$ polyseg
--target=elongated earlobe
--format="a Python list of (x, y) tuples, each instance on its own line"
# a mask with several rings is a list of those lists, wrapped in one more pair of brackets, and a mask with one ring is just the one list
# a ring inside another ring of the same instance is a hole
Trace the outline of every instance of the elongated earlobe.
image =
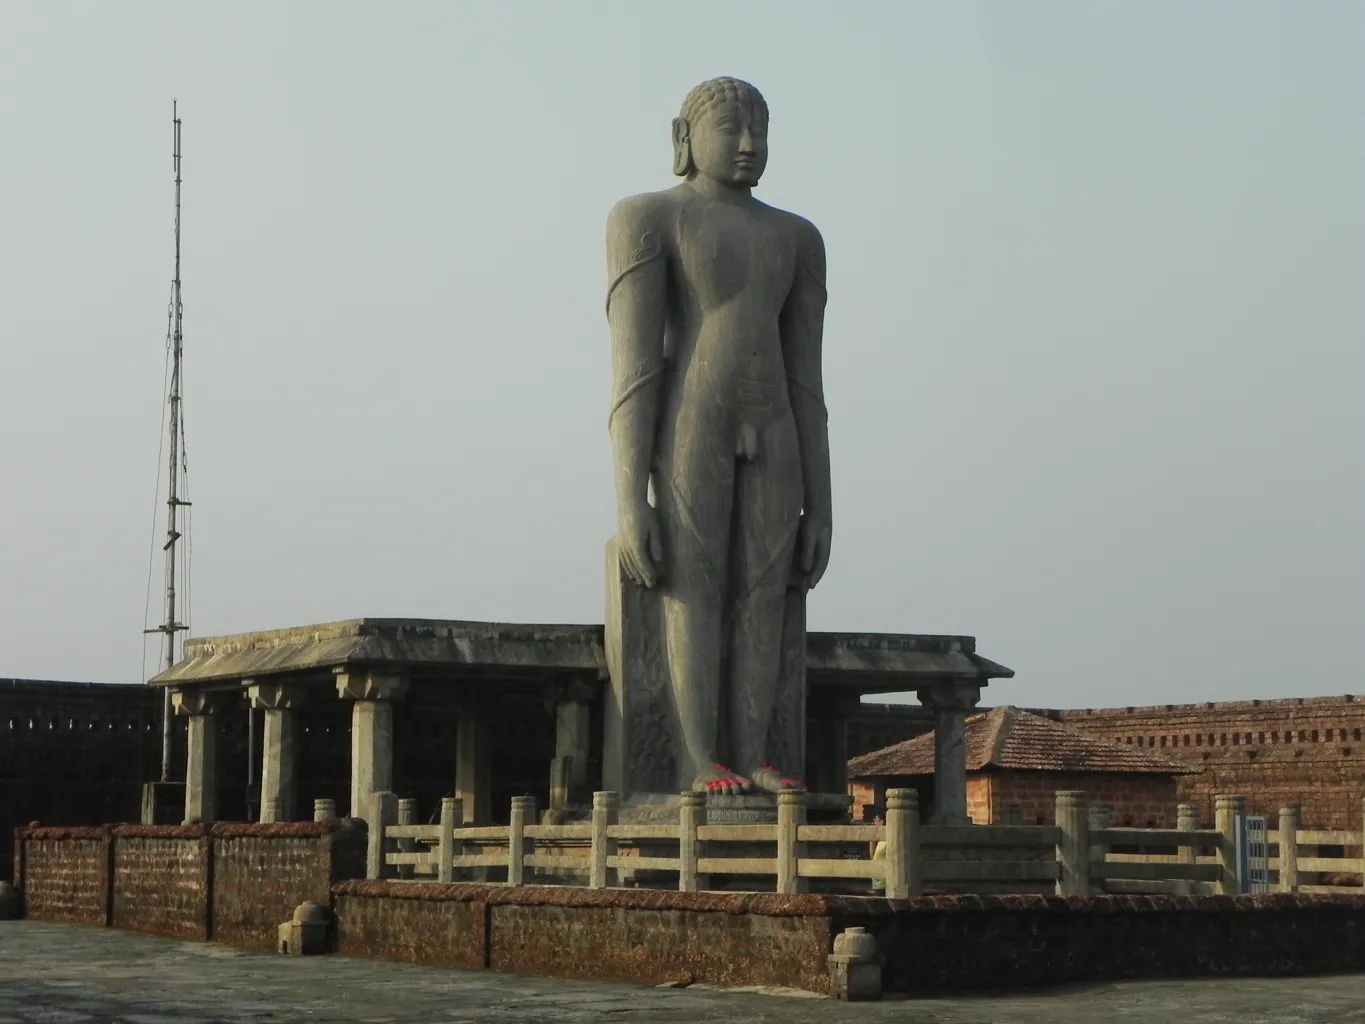
[(672, 123), (672, 138), (674, 154), (673, 173), (678, 176), (686, 176), (694, 169), (690, 146), (690, 132), (688, 122), (682, 118), (675, 118)]

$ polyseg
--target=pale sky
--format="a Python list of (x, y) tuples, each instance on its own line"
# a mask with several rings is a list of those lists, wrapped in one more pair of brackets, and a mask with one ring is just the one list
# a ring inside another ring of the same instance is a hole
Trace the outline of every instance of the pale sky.
[[(193, 523), (193, 635), (208, 635), (374, 615), (559, 623), (602, 621), (604, 541), (613, 530), (603, 223), (615, 199), (672, 185), (668, 125), (690, 86), (721, 73), (752, 80), (771, 103), (771, 160), (758, 197), (811, 218), (825, 234), (830, 275), (824, 356), (835, 486), (833, 561), (808, 610), (812, 629), (974, 634), (981, 652), (1018, 670), (984, 702), (1069, 707), (1362, 692), (1365, 639), (1365, 4), (1332, 0), (930, 3), (68, 3), (0, 1), (0, 676), (136, 682), (156, 665), (142, 638), (149, 560), (164, 531), (156, 475), (172, 245), (171, 98), (185, 120), (184, 269), (187, 423)], [(157, 563), (150, 622), (161, 618)]]

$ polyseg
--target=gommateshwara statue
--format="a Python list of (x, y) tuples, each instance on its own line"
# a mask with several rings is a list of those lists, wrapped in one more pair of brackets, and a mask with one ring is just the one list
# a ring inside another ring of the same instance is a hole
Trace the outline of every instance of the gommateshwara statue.
[[(752, 197), (768, 160), (769, 108), (756, 87), (732, 78), (716, 78), (692, 89), (672, 125), (673, 172), (685, 180), (671, 189), (626, 198), (611, 211), (607, 229), (609, 283), (607, 303), (614, 383), (609, 425), (613, 449), (618, 529), (613, 548), (626, 581), (646, 590), (658, 617), (658, 664), (646, 668), (664, 674), (676, 788), (727, 796), (804, 789), (801, 764), (770, 764), (769, 738), (792, 585), (801, 593), (819, 583), (828, 563), (832, 528), (830, 460), (821, 366), (826, 271), (823, 238), (810, 222)], [(805, 729), (803, 706), (787, 728)]]

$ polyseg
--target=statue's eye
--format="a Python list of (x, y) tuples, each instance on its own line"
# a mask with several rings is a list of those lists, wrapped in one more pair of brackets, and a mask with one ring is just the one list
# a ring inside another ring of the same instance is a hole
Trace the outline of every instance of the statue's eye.
[(733, 117), (727, 116), (720, 116), (713, 123), (714, 127), (719, 130), (729, 132), (735, 130), (737, 122)]

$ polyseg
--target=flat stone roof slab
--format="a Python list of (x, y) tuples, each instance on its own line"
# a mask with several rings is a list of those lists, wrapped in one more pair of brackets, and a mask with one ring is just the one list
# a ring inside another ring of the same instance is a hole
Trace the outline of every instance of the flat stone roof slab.
[[(180, 663), (150, 680), (155, 687), (350, 668), (391, 669), (396, 672), (461, 669), (516, 673), (593, 675), (605, 679), (604, 628), (600, 625), (541, 625), (422, 619), (364, 618), (331, 623), (188, 640)], [(1013, 677), (1013, 671), (976, 654), (974, 637), (815, 632), (808, 634), (808, 673), (814, 682), (854, 687), (861, 692), (891, 692), (912, 689), (917, 682), (946, 677), (988, 679)]]

